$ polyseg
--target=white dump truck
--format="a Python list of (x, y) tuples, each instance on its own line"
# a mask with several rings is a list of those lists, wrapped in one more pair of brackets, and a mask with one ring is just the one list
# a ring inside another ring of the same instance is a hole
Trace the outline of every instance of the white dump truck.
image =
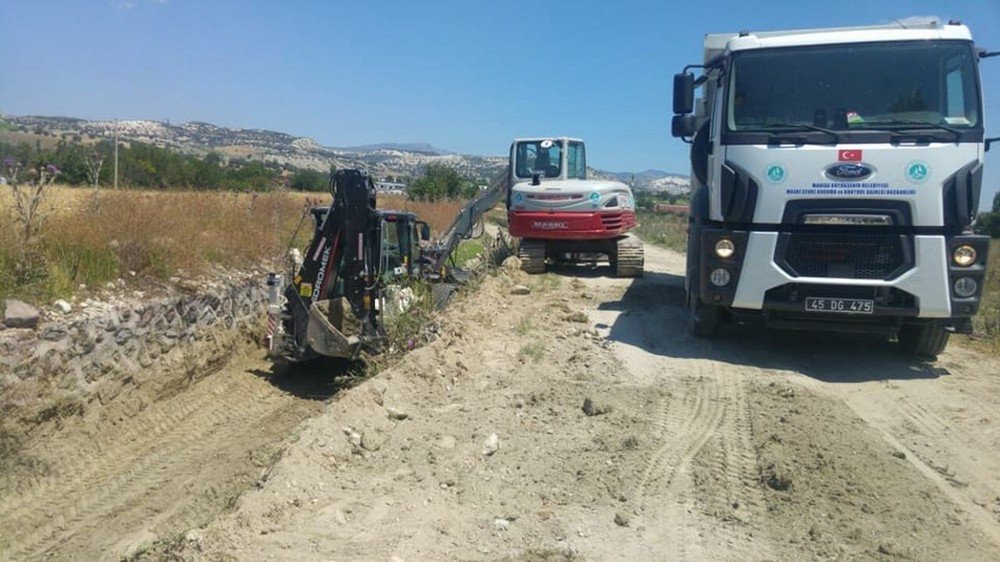
[(674, 77), (672, 134), (691, 143), (692, 194), (685, 288), (692, 331), (698, 336), (712, 336), (721, 322), (757, 316), (775, 328), (878, 333), (897, 338), (902, 347), (920, 356), (935, 356), (945, 348), (951, 331), (968, 332), (978, 308), (986, 269), (989, 240), (970, 231), (978, 211), (984, 154), (994, 139), (985, 139), (979, 61), (995, 54), (976, 49), (968, 28), (959, 22), (914, 24), (706, 35), (703, 63), (690, 65)]

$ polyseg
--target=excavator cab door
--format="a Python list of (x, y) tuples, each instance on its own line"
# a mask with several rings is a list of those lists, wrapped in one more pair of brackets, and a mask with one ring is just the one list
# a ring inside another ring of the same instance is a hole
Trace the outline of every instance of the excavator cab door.
[(388, 283), (398, 278), (405, 276), (408, 272), (410, 233), (409, 224), (401, 217), (388, 215), (382, 218), (380, 228), (380, 275), (382, 280)]

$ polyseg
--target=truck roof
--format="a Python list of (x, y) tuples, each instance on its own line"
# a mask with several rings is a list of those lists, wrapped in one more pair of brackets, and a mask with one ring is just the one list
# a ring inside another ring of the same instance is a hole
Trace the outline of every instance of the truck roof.
[(738, 33), (706, 34), (704, 41), (704, 59), (706, 63), (727, 52), (762, 48), (887, 41), (950, 39), (955, 40), (972, 40), (971, 32), (965, 25), (949, 23), (945, 25), (933, 18), (924, 21), (914, 22), (909, 21), (869, 26), (768, 31), (753, 31)]
[(564, 136), (537, 136), (535, 137), (524, 137), (516, 138), (511, 142), (513, 143), (546, 140), (557, 140), (577, 142), (583, 142), (582, 140), (577, 138)]

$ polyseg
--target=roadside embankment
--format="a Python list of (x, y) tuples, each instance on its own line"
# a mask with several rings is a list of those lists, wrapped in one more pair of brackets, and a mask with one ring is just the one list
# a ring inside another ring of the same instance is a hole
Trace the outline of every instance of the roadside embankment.
[[(201, 282), (182, 281), (175, 289), (153, 296), (140, 291), (115, 291), (102, 299), (83, 301), (75, 311), (65, 314), (54, 308), (42, 311), (40, 324), (34, 329), (7, 329), (0, 331), (0, 408), (7, 430), (37, 425), (46, 421), (71, 415), (88, 415), (93, 403), (107, 404), (136, 387), (152, 385), (162, 387), (160, 394), (169, 393), (168, 388), (197, 377), (225, 358), (236, 343), (249, 337), (260, 322), (265, 287), (260, 272), (236, 272), (230, 271)], [(122, 408), (141, 408), (141, 403)]]

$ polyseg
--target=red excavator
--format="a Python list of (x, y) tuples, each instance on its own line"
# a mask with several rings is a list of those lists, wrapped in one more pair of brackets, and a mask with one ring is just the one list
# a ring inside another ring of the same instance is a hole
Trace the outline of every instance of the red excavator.
[(630, 187), (618, 181), (588, 179), (584, 143), (578, 139), (560, 137), (515, 139), (511, 145), (508, 175), (508, 227), (511, 235), (521, 238), (519, 253), (523, 270), (529, 273), (544, 273), (548, 261), (561, 262), (591, 262), (607, 260), (618, 277), (637, 277), (642, 275), (644, 259), (642, 241), (627, 232), (636, 226), (635, 200)]

